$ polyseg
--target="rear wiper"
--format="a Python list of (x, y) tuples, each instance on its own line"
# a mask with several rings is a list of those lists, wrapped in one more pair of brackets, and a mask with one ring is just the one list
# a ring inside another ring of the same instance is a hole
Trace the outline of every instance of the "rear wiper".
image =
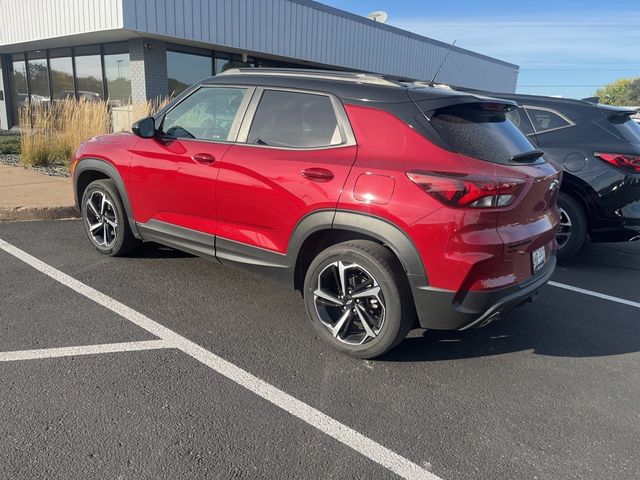
[(539, 149), (535, 149), (523, 153), (517, 154), (511, 157), (510, 160), (514, 162), (525, 162), (534, 161), (544, 155), (543, 151)]

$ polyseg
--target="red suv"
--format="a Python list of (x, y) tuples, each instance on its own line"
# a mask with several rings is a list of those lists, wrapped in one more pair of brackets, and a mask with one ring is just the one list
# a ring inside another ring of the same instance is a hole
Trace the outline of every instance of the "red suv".
[(134, 134), (122, 133), (93, 138), (78, 149), (72, 167), (76, 199), (89, 240), (102, 253), (115, 256), (128, 253), (142, 241), (152, 241), (263, 274), (302, 292), (309, 317), (318, 334), (343, 352), (363, 358), (377, 357), (399, 343), (416, 323), (427, 329), (464, 329), (485, 325), (514, 307), (533, 299), (555, 269), (555, 231), (560, 216), (555, 203), (561, 176), (505, 116), (515, 103), (437, 87), (402, 83), (367, 74), (297, 70), (243, 69), (229, 71), (191, 87), (157, 114), (133, 125)]

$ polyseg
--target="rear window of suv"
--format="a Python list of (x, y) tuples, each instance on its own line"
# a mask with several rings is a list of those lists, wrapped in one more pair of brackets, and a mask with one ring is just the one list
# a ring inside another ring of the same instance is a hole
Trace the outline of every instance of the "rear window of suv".
[(431, 124), (453, 151), (472, 157), (491, 162), (506, 164), (510, 164), (513, 156), (531, 151), (535, 148), (521, 131), (508, 119), (504, 110), (488, 110), (481, 104), (463, 104), (452, 106), (437, 110), (431, 119)]
[(628, 114), (624, 113), (623, 114), (615, 115), (609, 118), (610, 122), (618, 132), (620, 134), (628, 141), (635, 144), (640, 144), (640, 124), (636, 123)]

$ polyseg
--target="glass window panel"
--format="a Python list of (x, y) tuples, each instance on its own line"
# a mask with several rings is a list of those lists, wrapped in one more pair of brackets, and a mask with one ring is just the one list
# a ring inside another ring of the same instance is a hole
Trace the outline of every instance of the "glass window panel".
[(170, 95), (177, 95), (191, 85), (201, 80), (211, 76), (212, 66), (212, 61), (211, 57), (183, 53), (170, 51), (167, 52), (168, 91)]
[(129, 47), (127, 42), (121, 42), (119, 43), (115, 43), (105, 44), (103, 47), (103, 51), (105, 55), (118, 54), (123, 54), (129, 52)]
[(99, 55), (100, 53), (100, 47), (96, 45), (91, 45), (89, 46), (83, 46), (75, 47), (75, 48), (74, 52), (76, 56), (95, 55)]
[(559, 113), (549, 110), (530, 107), (526, 107), (526, 110), (530, 118), (537, 133), (542, 133), (542, 132), (559, 128), (560, 128), (572, 125), (562, 117)]
[[(40, 58), (38, 59), (29, 59), (27, 63), (29, 87), (30, 89), (31, 102), (35, 103), (40, 102), (49, 102), (50, 98), (49, 89), (49, 79), (47, 66), (47, 62), (45, 58)], [(36, 57), (41, 55), (32, 55)], [(32, 57), (31, 53), (28, 57)]]
[(113, 106), (120, 106), (130, 102), (131, 94), (131, 82), (129, 56), (128, 52), (123, 54), (104, 55), (104, 61), (105, 75), (107, 82), (107, 89), (109, 100), (109, 104)]
[(59, 57), (50, 59), (50, 71), (54, 102), (74, 97), (74, 87), (73, 78), (72, 61), (70, 57)]
[(76, 66), (77, 88), (77, 92), (78, 98), (90, 101), (98, 101), (102, 99), (103, 95), (102, 70), (100, 55), (88, 55), (86, 56), (76, 56), (75, 61)]
[(205, 87), (196, 91), (167, 113), (163, 121), (162, 129), (164, 135), (175, 138), (183, 138), (216, 141), (227, 141), (240, 106), (247, 90), (243, 88)]
[(71, 57), (71, 49), (69, 48), (58, 48), (60, 49), (55, 49), (49, 50), (49, 57), (51, 58), (66, 57)]
[(14, 124), (18, 124), (19, 115), (18, 114), (20, 108), (26, 105), (28, 98), (28, 94), (26, 74), (26, 64), (23, 55), (19, 54), (20, 55), (14, 55), (12, 64), (13, 70), (12, 74), (11, 89)]
[(266, 90), (262, 97), (250, 129), (247, 142), (252, 144), (279, 147), (294, 147), (315, 148), (341, 144), (342, 140), (334, 109), (329, 97), (322, 95)]

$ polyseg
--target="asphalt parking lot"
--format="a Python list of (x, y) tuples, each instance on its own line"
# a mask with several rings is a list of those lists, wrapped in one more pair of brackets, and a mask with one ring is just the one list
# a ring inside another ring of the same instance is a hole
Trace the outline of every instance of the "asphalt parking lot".
[(571, 263), (561, 265), (536, 302), (481, 330), (448, 333), (415, 331), (401, 346), (375, 362), (345, 358), (317, 340), (307, 322), (300, 296), (251, 275), (172, 250), (148, 244), (131, 257), (115, 259), (98, 255), (86, 239), (79, 221), (0, 223), (0, 379), (0, 478), (112, 478), (333, 478), (522, 479), (640, 479), (640, 325), (640, 243), (590, 245)]

